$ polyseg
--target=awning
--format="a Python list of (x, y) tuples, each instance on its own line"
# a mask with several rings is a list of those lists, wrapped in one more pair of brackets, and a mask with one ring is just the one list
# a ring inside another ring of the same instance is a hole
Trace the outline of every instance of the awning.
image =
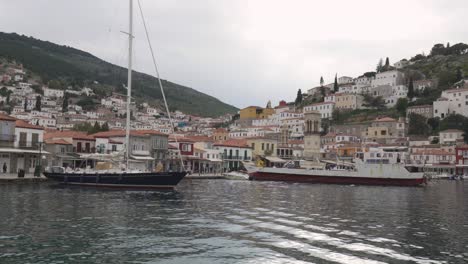
[(24, 149), (10, 148), (0, 148), (0, 153), (12, 153), (29, 154), (50, 154), (49, 152), (42, 150), (43, 151), (37, 150)]
[(274, 163), (286, 163), (287, 161), (277, 157), (266, 157), (267, 160)]
[(211, 162), (222, 162), (222, 160), (220, 159), (207, 159)]
[(132, 154), (131, 158), (137, 160), (155, 160), (153, 157), (149, 156), (133, 156)]

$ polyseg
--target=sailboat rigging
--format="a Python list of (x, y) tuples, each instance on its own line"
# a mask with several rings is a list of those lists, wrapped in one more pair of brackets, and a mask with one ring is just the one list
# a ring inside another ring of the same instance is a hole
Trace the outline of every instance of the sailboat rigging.
[[(101, 187), (124, 188), (149, 189), (156, 188), (174, 188), (186, 175), (180, 149), (178, 149), (182, 170), (178, 172), (146, 172), (132, 171), (130, 167), (130, 155), (131, 149), (130, 145), (131, 125), (131, 108), (132, 68), (133, 37), (133, 0), (129, 0), (129, 31), (127, 32), (129, 45), (128, 50), (128, 65), (126, 115), (125, 151), (125, 155), (124, 159), (125, 165), (125, 170), (109, 170), (105, 171), (91, 170), (76, 172), (67, 172), (65, 168), (56, 166), (47, 168), (44, 174), (46, 177), (64, 184), (86, 186)], [(138, 2), (144, 25), (147, 38), (156, 72), (158, 82), (160, 87), (172, 130), (174, 132), (172, 120), (162, 84), (160, 78), (149, 36), (140, 3)]]

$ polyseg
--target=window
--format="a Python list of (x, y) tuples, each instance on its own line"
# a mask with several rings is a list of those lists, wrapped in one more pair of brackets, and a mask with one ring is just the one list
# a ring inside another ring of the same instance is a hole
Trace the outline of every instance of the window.
[(262, 150), (263, 152), (265, 145), (264, 147), (264, 143), (262, 143), (261, 151)]
[(20, 132), (19, 142), (19, 146), (22, 147), (26, 147), (27, 143), (27, 133), (25, 132)]

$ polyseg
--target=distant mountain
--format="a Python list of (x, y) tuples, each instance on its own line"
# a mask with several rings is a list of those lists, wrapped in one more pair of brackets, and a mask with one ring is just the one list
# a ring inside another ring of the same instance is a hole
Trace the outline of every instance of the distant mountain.
[[(52, 82), (60, 87), (90, 85), (98, 95), (108, 95), (115, 92), (126, 94), (126, 90), (122, 85), (126, 83), (127, 75), (127, 69), (107, 62), (89, 53), (71, 47), (59, 45), (14, 33), (0, 33), (0, 56), (22, 63), (24, 67), (40, 77), (44, 83)], [(179, 110), (185, 113), (203, 116), (215, 117), (228, 113), (236, 113), (237, 108), (222, 102), (216, 98), (187, 87), (161, 79), (163, 84), (168, 102), (171, 110)], [(162, 96), (155, 77), (135, 71), (133, 77), (132, 95), (138, 100), (162, 106)]]

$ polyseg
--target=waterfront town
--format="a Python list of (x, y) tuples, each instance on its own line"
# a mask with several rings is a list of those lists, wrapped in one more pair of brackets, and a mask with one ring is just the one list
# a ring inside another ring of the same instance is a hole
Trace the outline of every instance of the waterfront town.
[[(249, 106), (239, 110), (237, 114), (228, 114), (215, 118), (195, 116), (179, 111), (171, 112), (173, 124), (163, 109), (144, 102), (131, 104), (132, 119), (129, 148), (132, 167), (141, 170), (153, 170), (158, 164), (169, 170), (178, 170), (178, 152), (182, 155), (185, 169), (193, 173), (204, 174), (216, 174), (242, 169), (243, 161), (272, 166), (282, 166), (291, 160), (307, 160), (333, 163), (350, 161), (357, 155), (362, 155), (368, 162), (405, 163), (420, 171), (451, 174), (468, 174), (468, 147), (464, 140), (464, 131), (457, 129), (446, 129), (432, 135), (412, 135), (408, 132), (411, 115), (442, 120), (453, 114), (468, 116), (468, 79), (461, 79), (444, 91), (433, 104), (410, 106), (405, 109), (405, 113), (398, 117), (379, 115), (370, 120), (334, 123), (337, 113), (371, 108), (368, 103), (370, 96), (383, 98), (384, 109), (395, 108), (400, 99), (414, 101), (417, 94), (423, 94), (437, 85), (437, 79), (410, 80), (401, 69), (412, 62), (401, 60), (385, 70), (356, 77), (336, 76), (334, 82), (326, 85), (321, 78), (320, 85), (299, 93), (296, 102), (264, 102), (263, 106)], [(37, 166), (62, 166), (74, 170), (98, 166), (99, 156), (116, 156), (123, 151), (125, 136), (126, 95), (115, 93), (98, 99), (91, 87), (69, 87), (65, 89), (52, 88), (37, 82), (21, 64), (4, 62), (1, 66), (0, 104), (11, 106), (0, 114), (0, 163), (3, 173), (14, 174), (21, 172), (28, 174), (37, 173)], [(88, 105), (97, 98), (98, 102), (92, 108)]]

